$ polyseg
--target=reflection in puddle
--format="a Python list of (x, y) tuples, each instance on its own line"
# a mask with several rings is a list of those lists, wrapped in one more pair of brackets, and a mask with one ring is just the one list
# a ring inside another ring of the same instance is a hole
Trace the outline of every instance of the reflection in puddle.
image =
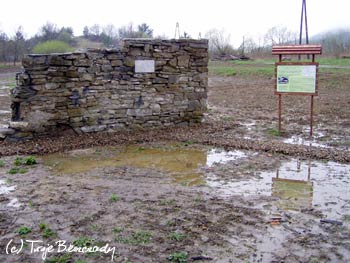
[[(15, 191), (16, 187), (17, 186), (9, 186), (6, 182), (5, 180), (0, 179), (0, 195), (6, 195), (10, 193), (11, 192)], [(17, 198), (12, 198), (8, 204), (6, 204), (7, 207), (18, 208), (21, 206)]]
[(298, 145), (311, 146), (325, 148), (329, 148), (329, 146), (324, 144), (318, 143), (311, 140), (311, 141), (295, 135), (290, 138), (284, 139), (283, 142), (289, 144), (294, 144)]
[(246, 127), (248, 131), (251, 131), (252, 130), (252, 126), (253, 128), (256, 124), (256, 122), (254, 121), (246, 123), (243, 122), (240, 122), (239, 124)]
[(212, 149), (208, 151), (207, 154), (206, 166), (210, 167), (214, 165), (214, 164), (218, 164), (227, 163), (228, 161), (235, 160), (237, 159), (246, 157), (246, 155), (244, 152), (240, 151), (224, 151), (217, 149)]
[(215, 164), (220, 164), (246, 156), (242, 151), (224, 151), (216, 149), (211, 149), (195, 147), (163, 146), (159, 147), (143, 147), (134, 145), (116, 149), (108, 148), (102, 148), (72, 151), (66, 154), (55, 154), (42, 157), (45, 164), (51, 166), (55, 173), (64, 174), (84, 173), (96, 168), (109, 167), (119, 167), (126, 166), (158, 170), (169, 173), (173, 176), (175, 182), (187, 185), (196, 185), (205, 184), (204, 173), (198, 169), (202, 167), (210, 167)]
[[(299, 178), (295, 176), (291, 179), (284, 178), (280, 178), (280, 168), (277, 169), (276, 173), (276, 177), (272, 177), (272, 196), (278, 197), (277, 206), (284, 210), (294, 210), (298, 211), (301, 208), (312, 208), (313, 192), (313, 182), (310, 181), (311, 177), (311, 164), (312, 163), (308, 162), (307, 167), (307, 178)], [(301, 173), (301, 162), (297, 159), (296, 168), (296, 173)]]
[(223, 183), (214, 175), (210, 176), (207, 181), (208, 185), (216, 189), (221, 196), (228, 196), (237, 194), (246, 196), (261, 195), (278, 197), (277, 206), (284, 210), (299, 210), (305, 208), (317, 207), (325, 215), (330, 218), (339, 219), (345, 214), (350, 215), (350, 196), (349, 192), (350, 182), (350, 165), (333, 162), (324, 163), (320, 162), (301, 161), (294, 159), (290, 161), (284, 162), (276, 172), (262, 172), (259, 179), (256, 178), (243, 181)]
[(0, 110), (0, 115), (4, 115), (9, 114), (12, 112), (8, 110)]
[(0, 178), (0, 194), (8, 194), (13, 191), (15, 190), (15, 186), (10, 186), (4, 181), (6, 180), (1, 180)]
[(274, 196), (277, 200), (275, 204), (281, 209), (298, 211), (315, 207), (328, 217), (338, 219), (345, 214), (350, 215), (350, 195), (348, 191), (350, 184), (350, 165), (331, 162), (325, 163), (314, 161), (301, 161), (294, 159), (284, 162), (275, 172), (262, 172), (260, 176), (238, 181), (222, 181), (214, 172), (206, 173), (200, 168), (216, 166), (214, 164), (222, 164), (248, 156), (243, 151), (225, 151), (196, 146), (197, 147), (187, 147), (175, 145), (163, 145), (156, 147), (144, 147), (136, 145), (116, 148), (95, 148), (74, 151), (64, 154), (55, 154), (42, 157), (45, 164), (51, 166), (54, 173), (64, 174), (84, 173), (96, 168), (111, 167), (121, 167), (125, 166), (157, 170), (171, 174), (175, 182), (187, 185), (198, 185), (205, 184), (211, 187), (218, 195), (225, 196), (237, 195), (250, 196), (257, 195)]
[(17, 198), (13, 198), (7, 205), (7, 207), (18, 208), (21, 206), (21, 205), (18, 200)]

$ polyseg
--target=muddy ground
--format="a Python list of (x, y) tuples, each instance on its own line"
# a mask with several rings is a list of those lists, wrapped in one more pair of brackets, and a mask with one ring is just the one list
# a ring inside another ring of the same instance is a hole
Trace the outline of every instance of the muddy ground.
[[(3, 164), (0, 168), (0, 262), (42, 262), (41, 253), (31, 253), (28, 241), (19, 254), (6, 255), (6, 247), (10, 240), (19, 245), (21, 240), (42, 240), (46, 244), (53, 244), (60, 239), (82, 246), (102, 246), (107, 243), (116, 249), (113, 262), (350, 262), (350, 242), (349, 219), (350, 194), (335, 195), (334, 200), (321, 201), (316, 199), (318, 186), (332, 183), (332, 177), (341, 177), (341, 184), (349, 184), (349, 112), (350, 76), (333, 71), (320, 75), (319, 97), (315, 99), (315, 135), (312, 148), (308, 144), (309, 100), (305, 97), (286, 97), (283, 102), (284, 132), (281, 136), (276, 136), (277, 118), (277, 100), (273, 93), (273, 79), (261, 77), (248, 78), (239, 75), (234, 77), (210, 76), (208, 97), (209, 109), (202, 125), (193, 127), (161, 130), (126, 132), (116, 134), (79, 136), (69, 133), (57, 138), (41, 138), (25, 143), (0, 142), (0, 153)], [(253, 185), (268, 173), (275, 173), (291, 160), (299, 160), (304, 163), (312, 162), (310, 170), (315, 171), (296, 195), (273, 194), (273, 184), (268, 183), (268, 194), (262, 190), (241, 194), (231, 190), (249, 185)], [(111, 253), (60, 253), (56, 251), (48, 253), (47, 262), (111, 262)], [(209, 161), (213, 150), (226, 153), (224, 149), (234, 151), (241, 149), (237, 158), (226, 159), (219, 154), (215, 162)], [(319, 172), (316, 168), (325, 169), (323, 164), (330, 165), (329, 178), (324, 181), (313, 179)], [(24, 157), (34, 154), (38, 164), (30, 165), (20, 164), (17, 154)], [(8, 109), (8, 100), (2, 95), (0, 111)], [(281, 201), (298, 204), (292, 208), (279, 205)], [(10, 168), (18, 168), (16, 174), (9, 174)], [(335, 209), (338, 203), (342, 204), (340, 210)], [(125, 151), (131, 144), (132, 152)], [(312, 189), (307, 188), (311, 183), (315, 184)]]

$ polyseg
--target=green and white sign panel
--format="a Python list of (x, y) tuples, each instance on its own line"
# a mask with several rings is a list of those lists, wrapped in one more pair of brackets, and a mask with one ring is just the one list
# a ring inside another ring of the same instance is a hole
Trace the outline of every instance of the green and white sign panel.
[(295, 65), (297, 64), (285, 65), (277, 64), (276, 89), (277, 93), (294, 93), (317, 94), (316, 86), (317, 72), (317, 64), (305, 64)]

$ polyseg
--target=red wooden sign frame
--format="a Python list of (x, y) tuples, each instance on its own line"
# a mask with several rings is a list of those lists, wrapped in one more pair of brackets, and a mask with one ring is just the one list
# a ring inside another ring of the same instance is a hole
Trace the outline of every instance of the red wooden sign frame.
[[(314, 96), (318, 96), (318, 63), (315, 62), (315, 55), (322, 55), (322, 45), (284, 45), (282, 46), (272, 46), (272, 55), (279, 55), (279, 61), (275, 65), (275, 74), (276, 78), (275, 85), (275, 89), (274, 91), (275, 95), (278, 95), (278, 109), (279, 125), (278, 123), (279, 133), (282, 129), (282, 95), (306, 95), (310, 96), (310, 138), (312, 138), (313, 130), (313, 114)], [(311, 93), (277, 92), (277, 65), (304, 65), (316, 65), (316, 82), (315, 93)], [(312, 62), (282, 62), (282, 55), (298, 55), (300, 60), (300, 55), (308, 55), (306, 56), (312, 55)]]

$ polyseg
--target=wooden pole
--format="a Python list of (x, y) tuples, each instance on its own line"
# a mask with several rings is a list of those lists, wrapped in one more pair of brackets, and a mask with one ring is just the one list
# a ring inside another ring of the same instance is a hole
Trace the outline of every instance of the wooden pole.
[(279, 133), (281, 133), (282, 127), (281, 128), (282, 122), (281, 124), (282, 120), (281, 116), (282, 106), (282, 96), (283, 95), (279, 94), (278, 109), (278, 113), (279, 123), (278, 125)]
[(307, 16), (306, 1), (307, 0), (304, 0), (303, 4), (304, 4), (305, 20), (305, 26), (306, 40), (306, 44), (309, 44), (308, 28)]
[(313, 109), (314, 99), (314, 95), (311, 95), (310, 111), (310, 140), (312, 139), (313, 131)]
[[(304, 0), (303, 5), (304, 5), (305, 19), (305, 26), (306, 40), (306, 44), (309, 44), (309, 40), (308, 29), (307, 14), (306, 4), (306, 0)], [(308, 59), (310, 58), (308, 53), (307, 58)]]
[[(302, 0), (302, 4), (301, 19), (300, 25), (299, 40), (299, 45), (303, 44), (302, 43), (302, 37), (303, 25), (304, 9), (304, 0)], [(301, 60), (301, 55), (298, 55), (298, 60)]]

